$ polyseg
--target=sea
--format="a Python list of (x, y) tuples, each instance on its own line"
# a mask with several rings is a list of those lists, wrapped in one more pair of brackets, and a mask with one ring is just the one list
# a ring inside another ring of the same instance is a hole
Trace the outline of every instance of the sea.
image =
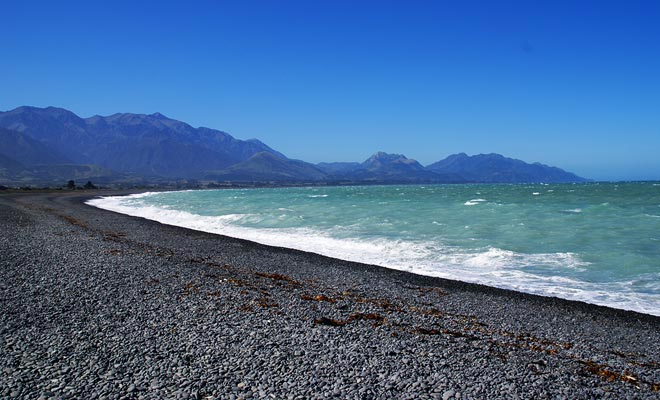
[(154, 192), (123, 196), (110, 196), (89, 200), (88, 205), (192, 229), (244, 239), (264, 244), (313, 252), (340, 259), (372, 264), (413, 273), (452, 279), (547, 296), (553, 296), (660, 316), (660, 182), (632, 182), (628, 183), (541, 184), (484, 184), (261, 188)]

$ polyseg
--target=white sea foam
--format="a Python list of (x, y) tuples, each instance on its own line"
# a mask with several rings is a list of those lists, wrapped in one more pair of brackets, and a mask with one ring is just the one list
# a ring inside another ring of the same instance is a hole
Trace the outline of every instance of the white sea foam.
[(538, 192), (533, 192), (532, 195), (537, 196), (541, 194)]
[[(360, 237), (340, 238), (333, 229), (321, 231), (308, 228), (252, 228), (239, 225), (242, 220), (248, 219), (255, 214), (232, 214), (220, 216), (204, 216), (145, 204), (139, 200), (150, 193), (122, 197), (104, 197), (87, 201), (89, 205), (125, 214), (147, 218), (167, 224), (249, 240), (264, 244), (302, 250), (351, 261), (373, 264), (419, 274), (459, 280), (542, 295), (555, 296), (652, 314), (660, 315), (660, 303), (655, 295), (632, 290), (633, 282), (622, 282), (594, 283), (572, 278), (589, 265), (576, 254), (567, 252), (527, 254), (493, 247), (471, 249), (449, 246), (436, 242), (395, 240), (383, 238), (368, 238)], [(573, 274), (560, 274), (566, 270), (576, 272)], [(539, 268), (548, 273), (538, 273)], [(660, 276), (656, 276), (654, 281), (660, 280)]]
[(324, 198), (329, 196), (326, 194), (322, 194), (320, 195), (309, 195), (306, 197), (313, 198)]
[(569, 213), (582, 213), (582, 209), (578, 208), (574, 208), (576, 209), (571, 209), (563, 210), (564, 212)]
[(478, 203), (486, 202), (487, 200), (479, 198), (477, 199), (473, 199), (468, 201), (463, 204), (469, 206), (480, 204)]

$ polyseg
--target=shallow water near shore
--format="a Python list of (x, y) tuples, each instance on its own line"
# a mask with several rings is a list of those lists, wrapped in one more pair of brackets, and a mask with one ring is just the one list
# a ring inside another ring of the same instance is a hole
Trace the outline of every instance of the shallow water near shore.
[(420, 185), (243, 189), (167, 192), (108, 197), (90, 200), (87, 204), (126, 214), (143, 217), (168, 224), (255, 241), (264, 244), (304, 250), (342, 259), (378, 265), (425, 275), (435, 276), (648, 313), (660, 316), (660, 185), (656, 183), (612, 183), (537, 185)]

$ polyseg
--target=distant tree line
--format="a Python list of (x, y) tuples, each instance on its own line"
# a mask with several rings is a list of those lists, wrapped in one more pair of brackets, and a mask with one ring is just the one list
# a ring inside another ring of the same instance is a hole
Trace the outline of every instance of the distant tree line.
[[(80, 189), (80, 187), (77, 187), (74, 180), (69, 180), (66, 185), (67, 189), (71, 190)], [(86, 190), (93, 189), (97, 189), (97, 185), (96, 187), (91, 181), (87, 181), (87, 183), (81, 188)]]

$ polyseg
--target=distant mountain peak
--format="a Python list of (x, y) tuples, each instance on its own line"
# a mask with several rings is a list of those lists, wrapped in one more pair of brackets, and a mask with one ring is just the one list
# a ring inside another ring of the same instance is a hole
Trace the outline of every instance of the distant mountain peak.
[(14, 114), (20, 114), (24, 113), (35, 114), (45, 114), (51, 117), (62, 118), (60, 117), (74, 118), (78, 118), (74, 113), (66, 109), (52, 106), (42, 108), (31, 106), (20, 106), (11, 111), (7, 111), (7, 113)]
[(363, 165), (368, 166), (374, 166), (383, 164), (396, 162), (403, 163), (416, 163), (416, 160), (409, 159), (405, 156), (401, 154), (397, 154), (387, 153), (380, 151), (373, 154), (373, 155), (363, 162)]
[(548, 183), (575, 182), (583, 182), (587, 180), (574, 174), (555, 167), (551, 167), (537, 162), (532, 164), (517, 159), (509, 158), (497, 153), (481, 154), (470, 156), (463, 153), (448, 156), (442, 160), (427, 166), (428, 170), (438, 173), (453, 173), (462, 176), (468, 181), (490, 183), (535, 183), (539, 182)]
[(159, 112), (156, 112), (149, 115), (152, 117), (158, 119), (169, 119), (169, 118)]
[[(7, 113), (19, 113), (32, 112), (36, 110), (40, 110), (42, 109), (32, 106), (20, 106), (12, 110), (7, 111)], [(47, 107), (49, 108), (45, 108), (42, 110), (46, 110), (51, 107)]]
[(378, 151), (371, 156), (371, 158), (378, 159), (398, 159), (402, 158), (404, 159), (408, 158), (405, 155), (401, 154), (391, 153), (387, 153), (382, 151)]
[[(74, 113), (61, 107), (49, 106), (43, 109), (47, 110), (45, 111), (51, 112), (64, 113), (68, 114), (72, 114)], [(39, 108), (35, 108), (33, 109), (37, 109)]]
[(62, 119), (62, 118), (67, 119), (80, 119), (77, 115), (71, 111), (60, 107), (49, 106), (42, 109), (35, 107), (29, 107), (30, 111), (37, 113), (42, 110), (49, 116)]
[(111, 122), (117, 121), (133, 123), (141, 123), (148, 122), (156, 120), (166, 120), (167, 118), (163, 115), (159, 113), (147, 114), (125, 113), (116, 113), (106, 117), (101, 117)]

